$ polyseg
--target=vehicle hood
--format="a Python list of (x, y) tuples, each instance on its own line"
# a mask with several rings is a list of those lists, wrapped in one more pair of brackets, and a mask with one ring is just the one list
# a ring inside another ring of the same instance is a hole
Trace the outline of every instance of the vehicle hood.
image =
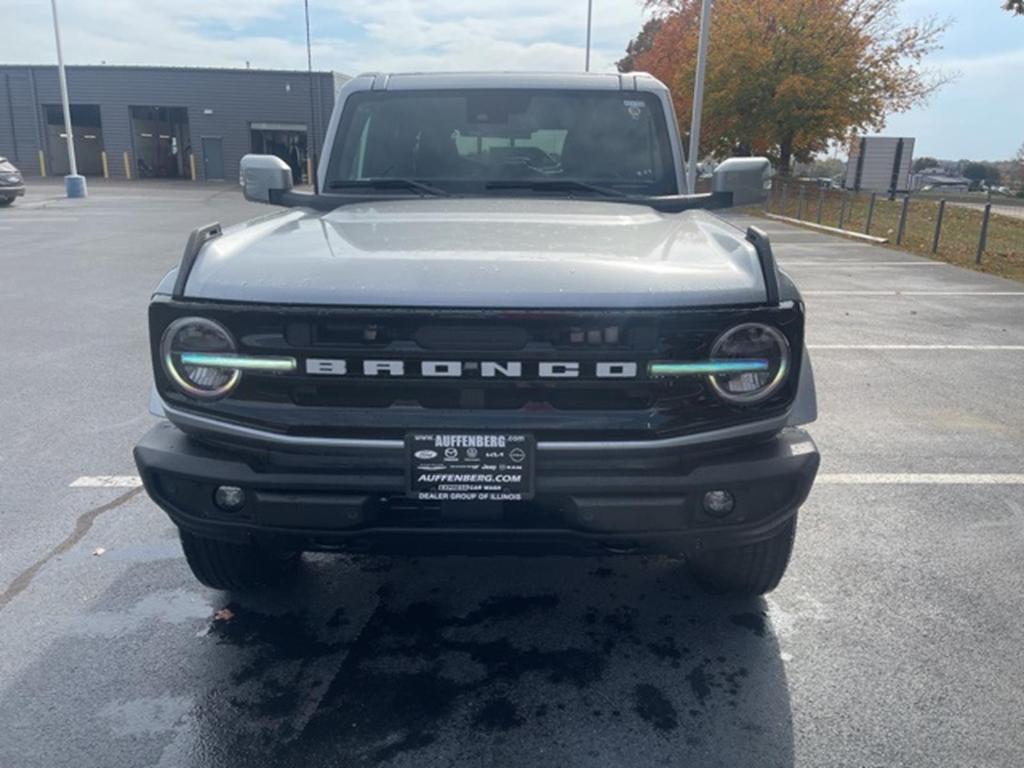
[(496, 197), (492, 198), (414, 198), (345, 206), (328, 213), (293, 208), (231, 227), (204, 247), (186, 283), (186, 298), (263, 303), (405, 307), (596, 308), (643, 308), (751, 304), (765, 301), (764, 282), (756, 252), (739, 231), (702, 210), (667, 215), (639, 205), (603, 201)]

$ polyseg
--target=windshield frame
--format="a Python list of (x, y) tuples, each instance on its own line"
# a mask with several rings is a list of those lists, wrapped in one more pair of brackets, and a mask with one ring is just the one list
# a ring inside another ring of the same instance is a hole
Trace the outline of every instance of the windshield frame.
[[(334, 197), (344, 197), (346, 192), (329, 191), (333, 182), (354, 182), (340, 171), (346, 140), (356, 118), (358, 107), (367, 102), (435, 95), (439, 97), (464, 96), (476, 94), (568, 94), (581, 97), (592, 96), (643, 100), (650, 111), (651, 127), (661, 155), (659, 165), (662, 172), (658, 179), (661, 186), (656, 192), (641, 182), (632, 183), (603, 178), (585, 178), (554, 176), (550, 180), (568, 182), (562, 189), (544, 189), (540, 186), (500, 184), (506, 182), (545, 180), (529, 176), (524, 178), (493, 176), (443, 178), (410, 176), (406, 180), (440, 187), (451, 195), (461, 197), (585, 197), (596, 200), (617, 201), (626, 198), (665, 198), (684, 194), (685, 180), (679, 171), (681, 145), (672, 127), (675, 116), (666, 95), (654, 90), (603, 89), (525, 85), (521, 87), (483, 86), (420, 88), (393, 90), (358, 89), (348, 94), (338, 106), (328, 137), (332, 141), (324, 146), (327, 154), (320, 168), (322, 194)], [(614, 187), (621, 190), (620, 197), (597, 193), (596, 187)], [(423, 196), (412, 188), (406, 193), (394, 189), (395, 197)], [(575, 189), (568, 188), (570, 182), (581, 182)], [(494, 188), (487, 187), (497, 181)]]

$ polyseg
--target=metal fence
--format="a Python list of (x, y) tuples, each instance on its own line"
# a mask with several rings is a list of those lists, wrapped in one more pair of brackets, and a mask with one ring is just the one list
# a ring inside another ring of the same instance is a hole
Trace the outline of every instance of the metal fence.
[(883, 237), (896, 244), (913, 251), (940, 256), (954, 262), (982, 265), (985, 259), (998, 260), (998, 265), (1024, 277), (1024, 207), (1016, 207), (1015, 202), (993, 204), (991, 197), (965, 201), (962, 197), (951, 200), (922, 194), (896, 196), (895, 200), (880, 194), (828, 189), (812, 183), (789, 181), (775, 184), (765, 206), (767, 212), (848, 231)]

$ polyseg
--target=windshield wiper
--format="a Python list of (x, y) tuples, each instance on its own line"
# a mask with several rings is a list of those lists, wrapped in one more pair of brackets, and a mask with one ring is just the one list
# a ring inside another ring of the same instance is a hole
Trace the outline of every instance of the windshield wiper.
[(570, 179), (520, 179), (518, 180), (499, 180), (488, 182), (485, 186), (486, 190), (519, 189), (542, 191), (569, 192), (585, 191), (604, 196), (621, 198), (628, 196), (621, 191), (613, 188)]
[(356, 190), (390, 190), (403, 189), (417, 192), (424, 195), (437, 196), (451, 196), (449, 192), (437, 187), (412, 179), (398, 177), (392, 178), (391, 177), (379, 178), (357, 179), (351, 180), (336, 180), (328, 183), (328, 189), (333, 190), (351, 189)]

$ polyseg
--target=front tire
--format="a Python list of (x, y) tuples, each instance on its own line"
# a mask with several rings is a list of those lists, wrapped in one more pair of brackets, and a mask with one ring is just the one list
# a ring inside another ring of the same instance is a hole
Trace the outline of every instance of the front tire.
[(13, 197), (7, 197), (3, 196), (5, 197), (0, 197), (0, 207), (5, 207), (10, 205), (14, 202), (15, 198)]
[(718, 594), (724, 593), (753, 596), (762, 595), (776, 588), (787, 569), (795, 538), (798, 515), (794, 514), (771, 538), (752, 544), (703, 552), (688, 559), (688, 566), (692, 576), (707, 591)]
[(205, 586), (220, 590), (246, 590), (275, 584), (296, 569), (302, 553), (267, 549), (254, 544), (242, 544), (205, 538), (182, 530), (180, 536), (183, 551), (193, 575)]

